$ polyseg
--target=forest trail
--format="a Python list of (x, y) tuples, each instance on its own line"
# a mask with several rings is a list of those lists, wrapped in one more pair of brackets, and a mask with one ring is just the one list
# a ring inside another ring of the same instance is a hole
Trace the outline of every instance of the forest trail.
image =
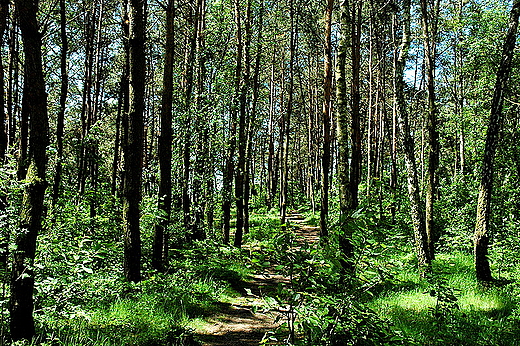
[[(222, 311), (206, 319), (207, 325), (196, 332), (196, 336), (203, 346), (258, 346), (263, 339), (270, 333), (274, 333), (287, 317), (282, 306), (270, 306), (265, 299), (277, 291), (279, 284), (286, 284), (290, 282), (289, 278), (276, 273), (273, 265), (252, 276), (240, 291), (242, 294), (229, 303), (222, 303)], [(307, 225), (303, 216), (297, 212), (292, 212), (288, 217), (288, 222), (293, 225), (298, 244), (317, 242), (319, 236), (319, 228)], [(282, 345), (284, 341), (268, 341), (264, 345)]]

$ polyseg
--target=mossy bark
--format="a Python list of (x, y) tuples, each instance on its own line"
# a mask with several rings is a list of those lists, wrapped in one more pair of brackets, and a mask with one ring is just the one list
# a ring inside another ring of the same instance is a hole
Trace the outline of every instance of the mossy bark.
[(499, 135), (503, 120), (503, 106), (504, 96), (511, 71), (513, 52), (515, 47), (520, 13), (520, 0), (515, 0), (513, 4), (509, 21), (509, 27), (504, 44), (500, 63), (497, 75), (492, 102), (486, 138), (479, 191), (474, 239), (474, 252), (476, 277), (480, 281), (493, 281), (488, 258), (488, 247), (490, 242), (491, 232), (490, 228), (491, 210), (491, 199), (493, 186), (494, 164), (496, 150), (498, 143)]
[(407, 174), (407, 181), (410, 204), (410, 214), (412, 221), (414, 233), (414, 239), (419, 268), (421, 272), (425, 272), (431, 261), (427, 245), (427, 239), (424, 215), (419, 190), (418, 176), (414, 148), (414, 141), (410, 131), (408, 116), (408, 111), (404, 92), (406, 85), (404, 78), (404, 73), (410, 45), (410, 24), (411, 20), (410, 11), (411, 4), (410, 0), (404, 0), (402, 8), (402, 17), (401, 21), (402, 29), (402, 36), (400, 45), (395, 52), (397, 56), (394, 68), (394, 97), (397, 109), (397, 119), (404, 155)]
[(38, 1), (26, 0), (19, 0), (14, 3), (19, 16), (25, 55), (24, 67), (23, 112), (31, 117), (29, 131), (30, 136), (28, 156), (29, 164), (24, 177), (24, 193), (21, 207), (20, 228), (15, 240), (15, 249), (13, 253), (13, 266), (11, 275), (10, 322), (11, 337), (14, 341), (22, 339), (31, 339), (35, 333), (33, 314), (34, 271), (33, 266), (37, 243), (37, 237), (40, 230), (44, 211), (44, 196), (47, 185), (45, 174), (47, 161), (46, 150), (48, 143), (48, 122), (47, 103), (41, 57), (41, 35), (39, 31), (37, 21)]

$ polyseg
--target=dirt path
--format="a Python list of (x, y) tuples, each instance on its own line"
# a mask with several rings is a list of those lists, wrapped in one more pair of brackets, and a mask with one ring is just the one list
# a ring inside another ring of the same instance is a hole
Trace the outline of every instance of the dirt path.
[[(289, 279), (276, 273), (273, 268), (265, 268), (264, 271), (253, 276), (251, 281), (246, 284), (242, 291), (242, 296), (235, 298), (230, 304), (222, 304), (221, 312), (206, 319), (207, 325), (197, 331), (197, 339), (201, 341), (203, 346), (258, 346), (262, 340), (275, 331), (284, 321), (283, 308), (268, 305), (265, 298), (271, 293), (275, 292), (279, 284), (289, 283)], [(305, 219), (302, 215), (295, 212), (288, 217), (288, 221), (297, 227), (295, 231), (298, 242), (315, 242), (318, 238), (318, 228), (309, 226), (304, 223)], [(266, 345), (283, 345), (283, 341), (268, 341)]]

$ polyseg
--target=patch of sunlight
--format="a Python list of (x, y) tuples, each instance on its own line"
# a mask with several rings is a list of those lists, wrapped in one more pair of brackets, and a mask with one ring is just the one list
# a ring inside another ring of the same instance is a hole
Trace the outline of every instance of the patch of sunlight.
[(200, 332), (205, 330), (210, 327), (212, 323), (208, 322), (202, 318), (198, 317), (189, 320), (185, 327), (196, 332)]
[(501, 297), (495, 295), (487, 294), (480, 294), (476, 292), (470, 292), (464, 295), (459, 298), (459, 305), (462, 310), (490, 312), (494, 311), (506, 309), (506, 304)]
[(400, 294), (393, 295), (383, 298), (379, 299), (375, 305), (376, 310), (382, 310), (391, 311), (396, 309), (401, 310), (405, 310), (417, 312), (422, 312), (427, 311), (429, 307), (434, 307), (436, 303), (436, 298), (424, 293), (417, 291), (414, 292), (404, 292)]

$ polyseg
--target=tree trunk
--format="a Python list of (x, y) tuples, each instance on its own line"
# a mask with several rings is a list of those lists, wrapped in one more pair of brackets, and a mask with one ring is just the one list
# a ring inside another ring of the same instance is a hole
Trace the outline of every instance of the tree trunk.
[(495, 154), (498, 143), (499, 135), (503, 120), (503, 108), (504, 94), (507, 90), (507, 83), (510, 77), (513, 53), (515, 47), (518, 24), (520, 13), (520, 0), (514, 0), (509, 21), (509, 26), (502, 53), (496, 79), (490, 113), (482, 164), (482, 170), (480, 181), (475, 230), (474, 239), (474, 251), (476, 276), (479, 281), (493, 281), (488, 258), (488, 247), (490, 242), (491, 232), (490, 228), (491, 210), (491, 200), (493, 184)]
[(290, 132), (290, 127), (293, 108), (294, 65), (296, 46), (296, 39), (297, 35), (295, 25), (293, 0), (290, 0), (290, 14), (290, 40), (289, 77), (288, 96), (287, 107), (285, 115), (283, 133), (283, 140), (280, 166), (281, 164), (280, 187), (280, 217), (282, 228), (285, 228), (287, 215), (288, 191), (288, 168), (289, 154)]
[[(225, 170), (223, 180), (223, 229), (224, 243), (228, 245), (230, 237), (230, 226), (231, 214), (233, 178), (235, 174), (234, 156), (237, 143), (236, 139), (237, 129), (237, 119), (240, 107), (240, 92), (243, 49), (242, 44), (241, 30), (240, 7), (239, 0), (235, 0), (234, 3), (235, 18), (236, 24), (236, 61), (234, 87), (234, 96), (232, 102), (231, 110), (230, 129), (228, 143), (228, 155), (226, 159)], [(237, 223), (239, 222), (237, 218)]]
[(167, 248), (166, 238), (167, 227), (170, 220), (172, 197), (172, 176), (171, 171), (172, 149), (172, 107), (173, 85), (174, 41), (174, 0), (169, 0), (166, 10), (166, 39), (164, 65), (160, 120), (161, 122), (161, 133), (158, 142), (158, 150), (160, 177), (158, 199), (158, 209), (161, 216), (160, 220), (155, 227), (152, 260), (152, 264), (153, 268), (159, 271), (164, 271), (164, 265), (167, 260), (163, 249)]
[(437, 192), (437, 182), (436, 171), (439, 164), (439, 144), (437, 126), (437, 111), (435, 91), (435, 68), (436, 50), (437, 20), (439, 5), (439, 0), (437, 0), (433, 9), (429, 9), (429, 0), (421, 0), (420, 5), (421, 9), (422, 29), (424, 38), (424, 58), (425, 62), (428, 97), (427, 122), (426, 122), (428, 133), (428, 160), (425, 215), (425, 222), (427, 239), (428, 257), (434, 260), (434, 249), (436, 240), (438, 236), (435, 226), (434, 219), (434, 205)]
[(348, 0), (341, 1), (340, 34), (340, 38), (338, 51), (336, 87), (337, 109), (337, 134), (338, 156), (337, 166), (339, 190), (340, 212), (340, 224), (339, 243), (342, 256), (341, 264), (344, 269), (349, 272), (353, 271), (353, 265), (351, 261), (353, 255), (352, 232), (348, 226), (348, 222), (352, 208), (352, 199), (350, 187), (349, 172), (349, 148), (350, 144), (349, 135), (350, 125), (348, 113), (347, 74), (347, 62), (348, 48), (350, 44), (352, 26), (351, 25), (350, 9)]
[(235, 0), (235, 13), (237, 45), (237, 58), (235, 75), (237, 79), (234, 86), (239, 89), (235, 91), (237, 99), (235, 102), (238, 108), (238, 131), (237, 144), (238, 150), (237, 167), (235, 175), (235, 189), (236, 213), (236, 228), (234, 242), (234, 246), (241, 247), (243, 235), (244, 215), (244, 184), (246, 160), (245, 156), (246, 152), (246, 108), (248, 84), (249, 76), (248, 77), (249, 62), (247, 57), (242, 68), (242, 62), (243, 56), (247, 56), (246, 51), (248, 49), (247, 44), (247, 39), (245, 40), (246, 44), (244, 44), (242, 33), (240, 4), (240, 0)]
[(8, 75), (7, 98), (7, 115), (9, 119), (8, 122), (8, 146), (15, 146), (16, 140), (16, 133), (17, 123), (16, 118), (17, 112), (14, 105), (18, 103), (18, 82), (19, 70), (18, 66), (19, 58), (19, 54), (17, 24), (18, 18), (16, 10), (12, 17), (11, 28), (9, 34), (9, 58)]
[(14, 3), (19, 16), (25, 55), (24, 70), (24, 83), (22, 112), (30, 116), (30, 137), (28, 157), (30, 162), (25, 179), (24, 195), (21, 207), (20, 228), (15, 240), (16, 248), (13, 254), (13, 264), (11, 280), (10, 321), (11, 336), (14, 341), (22, 339), (31, 339), (35, 333), (33, 314), (33, 307), (34, 273), (33, 264), (37, 243), (37, 237), (40, 230), (43, 216), (43, 204), (45, 191), (47, 186), (45, 173), (47, 164), (46, 149), (49, 141), (48, 136), (48, 125), (47, 102), (41, 56), (41, 35), (39, 31), (37, 21), (38, 1), (28, 0), (19, 0)]
[(143, 152), (143, 127), (146, 66), (144, 45), (145, 41), (145, 33), (144, 6), (147, 0), (129, 0), (128, 5), (129, 33), (129, 99), (128, 122), (128, 136), (125, 148), (125, 173), (123, 199), (123, 225), (125, 238), (124, 255), (124, 274), (128, 281), (137, 282), (141, 281), (141, 243), (139, 226), (142, 176)]
[[(0, 107), (1, 105), (0, 114), (0, 162), (4, 162), (7, 146), (8, 140), (7, 136), (5, 123), (6, 119), (5, 104), (5, 97), (3, 91), (0, 95)], [(9, 0), (0, 0), (0, 46), (3, 46), (3, 39), (6, 27), (8, 14), (9, 14)], [(4, 70), (2, 54), (0, 54), (0, 90), (5, 90), (4, 74)]]
[(331, 36), (332, 16), (334, 0), (327, 0), (327, 4), (325, 14), (325, 36), (324, 59), (324, 97), (322, 117), (323, 133), (322, 173), (322, 186), (321, 197), (320, 220), (320, 236), (326, 238), (328, 235), (328, 226), (327, 222), (329, 205), (329, 180), (330, 158), (331, 154), (330, 149), (331, 136), (330, 132), (331, 124), (331, 100), (332, 78), (332, 45)]
[(66, 29), (66, 7), (65, 0), (60, 0), (60, 32), (62, 45), (60, 59), (61, 79), (60, 102), (60, 106), (57, 117), (56, 134), (57, 157), (56, 170), (54, 181), (52, 199), (52, 204), (55, 205), (59, 197), (61, 184), (63, 159), (63, 146), (64, 124), (65, 112), (68, 88), (67, 58), (68, 52), (68, 43)]
[[(263, 24), (264, 4), (263, 0), (261, 0), (259, 12), (258, 37), (257, 39), (255, 63), (252, 81), (252, 97), (251, 114), (248, 129), (248, 136), (246, 154), (246, 163), (247, 161), (244, 197), (244, 232), (245, 234), (249, 233), (249, 204), (251, 192), (251, 185), (254, 186), (254, 177), (251, 179), (254, 168), (251, 163), (253, 156), (253, 130), (255, 127), (255, 123), (257, 116), (257, 112), (259, 96), (259, 90), (260, 86), (259, 79), (261, 64), (263, 41)], [(249, 3), (249, 12), (251, 11), (251, 7)], [(250, 12), (247, 18), (251, 17)]]
[(194, 85), (194, 74), (195, 56), (197, 45), (197, 39), (199, 24), (198, 7), (196, 3), (192, 0), (189, 6), (188, 21), (188, 25), (191, 29), (190, 35), (187, 39), (187, 48), (185, 56), (184, 87), (184, 127), (183, 160), (182, 200), (183, 218), (184, 227), (187, 232), (188, 239), (195, 240), (199, 237), (194, 232), (191, 211), (192, 208), (189, 190), (191, 173), (191, 135), (192, 109), (191, 105)]
[(356, 0), (353, 2), (351, 23), (352, 29), (351, 33), (352, 39), (351, 43), (352, 61), (351, 104), (351, 140), (352, 152), (350, 170), (350, 177), (349, 186), (351, 202), (350, 208), (354, 210), (358, 208), (359, 204), (358, 193), (361, 176), (362, 151), (361, 142), (362, 137), (361, 130), (361, 98), (360, 87), (361, 51), (361, 25), (362, 19), (361, 17), (363, 2), (362, 0)]
[(408, 58), (408, 53), (410, 46), (410, 0), (404, 0), (402, 8), (402, 36), (400, 46), (398, 50), (394, 68), (394, 98), (397, 109), (397, 121), (401, 135), (402, 146), (404, 151), (407, 174), (408, 191), (410, 200), (411, 212), (410, 210), (414, 233), (414, 239), (420, 271), (424, 271), (431, 261), (428, 250), (424, 216), (420, 198), (418, 178), (414, 149), (414, 141), (410, 130), (404, 90), (405, 90), (406, 84), (404, 77), (405, 66)]

